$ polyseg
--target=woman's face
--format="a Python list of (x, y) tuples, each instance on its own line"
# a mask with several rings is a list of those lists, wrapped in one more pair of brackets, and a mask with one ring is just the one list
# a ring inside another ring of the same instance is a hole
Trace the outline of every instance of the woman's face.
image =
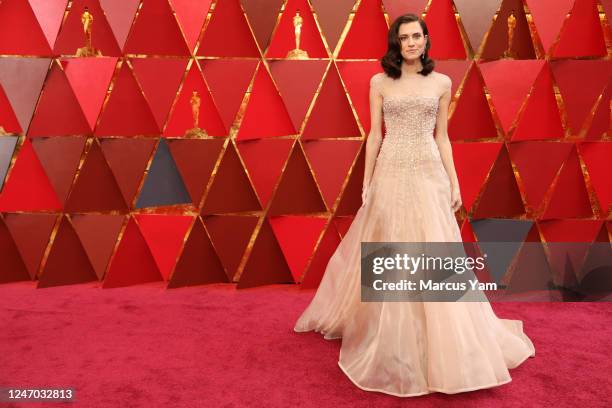
[(418, 22), (414, 22), (404, 23), (400, 25), (398, 32), (398, 37), (399, 39), (402, 57), (406, 60), (419, 59), (423, 53), (425, 49), (427, 38), (423, 33), (421, 26)]

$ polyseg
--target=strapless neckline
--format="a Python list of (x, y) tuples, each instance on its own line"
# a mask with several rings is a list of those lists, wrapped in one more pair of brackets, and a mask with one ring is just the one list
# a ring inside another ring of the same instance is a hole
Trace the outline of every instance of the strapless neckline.
[(436, 96), (432, 96), (413, 94), (408, 94), (406, 95), (394, 95), (384, 96), (383, 98), (383, 102), (389, 100), (410, 99), (424, 99), (437, 100), (440, 98)]

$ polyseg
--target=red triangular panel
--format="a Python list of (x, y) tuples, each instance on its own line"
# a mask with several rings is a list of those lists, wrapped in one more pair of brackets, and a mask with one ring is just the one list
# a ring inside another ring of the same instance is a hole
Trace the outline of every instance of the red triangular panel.
[(67, 216), (63, 216), (44, 266), (39, 278), (37, 287), (40, 288), (97, 281), (97, 276), (74, 229)]
[[(295, 281), (299, 281), (304, 272), (310, 258), (312, 257), (315, 246), (321, 234), (321, 232), (327, 220), (325, 218), (293, 216), (286, 216), (282, 217), (271, 217), (270, 224), (285, 256)], [(296, 235), (296, 231), (301, 232)]]
[(361, 135), (351, 108), (348, 101), (337, 70), (334, 64), (331, 64), (326, 77), (316, 99), (309, 118), (302, 133), (302, 139), (330, 138), (347, 137), (359, 137)]
[(162, 129), (165, 125), (166, 119), (176, 96), (179, 85), (184, 75), (187, 64), (187, 59), (135, 58), (131, 60), (134, 71), (139, 82), (159, 128)]
[(243, 159), (247, 170), (260, 199), (262, 205), (266, 206), (273, 191), (280, 177), (282, 169), (288, 158), (288, 156), (294, 141), (290, 139), (262, 139), (242, 142), (238, 144), (238, 148)]
[(262, 210), (259, 202), (237, 153), (233, 143), (229, 142), (215, 176), (209, 191), (205, 199), (201, 214), (208, 214)]
[(95, 132), (96, 136), (130, 136), (148, 134), (159, 134), (159, 128), (156, 123), (155, 118), (140, 89), (127, 63), (124, 61), (120, 69), (115, 82), (113, 86), (113, 90), (100, 117), (98, 125)]
[(54, 53), (64, 55), (76, 55), (78, 48), (86, 46), (86, 37), (83, 29), (82, 16), (86, 6), (93, 17), (91, 42), (93, 48), (99, 49), (102, 55), (109, 56), (121, 56), (121, 51), (110, 26), (103, 11), (99, 1), (93, 0), (74, 0), (71, 4), (70, 10), (62, 25), (60, 32), (54, 47)]
[(285, 283), (294, 283), (291, 272), (268, 221), (264, 220), (256, 239), (248, 260), (240, 277), (237, 287), (239, 289), (270, 284)]
[(173, 273), (168, 284), (168, 288), (214, 283), (227, 283), (229, 280), (211, 242), (206, 233), (200, 217), (197, 217), (184, 246)]
[(226, 57), (259, 57), (259, 51), (250, 30), (242, 9), (238, 0), (221, 0), (216, 2), (214, 11), (210, 21), (205, 29), (196, 55)]
[(121, 287), (143, 283), (163, 280), (162, 276), (157, 266), (149, 248), (133, 217), (130, 217), (118, 247), (113, 257), (107, 274), (103, 283), (103, 288)]
[(204, 129), (209, 136), (226, 136), (228, 133), (210, 92), (196, 63), (193, 63), (181, 88), (180, 93), (171, 113), (167, 126), (164, 131), (164, 136), (183, 136), (190, 129), (194, 128), (194, 121), (191, 100), (194, 90), (200, 98), (200, 107), (198, 117), (198, 127)]
[(297, 133), (292, 123), (286, 108), (268, 72), (263, 64), (260, 64), (259, 69), (256, 75), (249, 101), (239, 130), (236, 139), (241, 140), (268, 137), (292, 135)]
[(193, 222), (193, 217), (186, 215), (158, 214), (137, 214), (136, 219), (139, 227), (148, 245), (160, 271), (165, 280), (168, 280), (178, 258), (187, 231)]
[(148, 0), (142, 3), (137, 16), (126, 43), (124, 51), (131, 54), (164, 55), (171, 55), (186, 56), (190, 53), (177, 21), (167, 0)]
[(92, 130), (86, 120), (85, 116), (65, 74), (58, 64), (53, 64), (47, 79), (35, 113), (28, 131), (28, 136), (49, 136), (90, 134)]
[(472, 65), (467, 75), (462, 92), (458, 99), (452, 116), (449, 121), (448, 126), (449, 138), (452, 140), (470, 140), (486, 138), (493, 138), (497, 136), (497, 131), (489, 107), (488, 102), (483, 92), (483, 84), (479, 73), (475, 65)]
[(274, 36), (265, 55), (268, 58), (286, 58), (289, 51), (296, 48), (296, 44), (295, 29), (293, 21), (298, 9), (303, 20), (301, 28), (299, 49), (304, 50), (308, 53), (308, 58), (328, 58), (329, 56), (325, 48), (320, 35), (309, 4), (307, 0), (288, 0), (284, 6), (284, 11), (281, 16), (280, 21), (274, 31)]
[(116, 65), (117, 58), (72, 58), (63, 60), (62, 61), (63, 68), (79, 103), (81, 108), (84, 113), (90, 128), (94, 129), (103, 103), (106, 97), (108, 87)]
[(30, 140), (26, 139), (19, 151), (16, 161), (0, 194), (0, 211), (28, 211), (51, 210), (60, 210), (62, 206), (40, 162), (35, 153)]
[(357, 11), (354, 16), (342, 45), (338, 54), (338, 58), (344, 59), (351, 58), (379, 58), (385, 54), (387, 46), (386, 42), (388, 29), (381, 5), (380, 0), (362, 0)]
[(591, 217), (593, 214), (580, 163), (576, 149), (573, 148), (564, 164), (558, 177), (555, 183), (554, 190), (542, 219), (555, 218), (572, 218)]

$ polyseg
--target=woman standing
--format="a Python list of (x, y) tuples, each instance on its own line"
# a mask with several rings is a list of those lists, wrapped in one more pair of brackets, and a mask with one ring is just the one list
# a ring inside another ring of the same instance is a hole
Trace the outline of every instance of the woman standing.
[[(370, 81), (370, 104), (371, 128), (367, 141), (362, 207), (358, 211), (349, 229), (330, 260), (315, 296), (296, 323), (294, 330), (300, 332), (315, 330), (328, 339), (343, 338), (338, 365), (358, 388), (404, 397), (427, 394), (432, 392), (455, 393), (498, 386), (512, 381), (508, 369), (516, 367), (535, 353), (534, 345), (524, 333), (521, 320), (498, 319), (488, 302), (360, 302), (360, 242), (461, 242), (461, 234), (453, 213), (461, 207), (460, 191), (447, 132), (448, 107), (451, 99), (451, 81), (449, 77), (433, 70), (434, 64), (427, 54), (431, 45), (425, 22), (412, 13), (397, 17), (388, 32), (388, 51), (381, 61), (384, 72), (374, 75)], [(386, 130), (384, 141), (380, 132), (383, 116)]]

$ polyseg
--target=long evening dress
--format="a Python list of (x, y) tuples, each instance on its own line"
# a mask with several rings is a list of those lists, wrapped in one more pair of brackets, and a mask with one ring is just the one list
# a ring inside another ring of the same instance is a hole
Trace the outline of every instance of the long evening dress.
[(524, 332), (522, 321), (498, 318), (488, 301), (432, 302), (360, 302), (360, 242), (462, 242), (460, 231), (451, 207), (451, 185), (434, 138), (434, 132), (439, 101), (432, 85), (434, 71), (409, 93), (389, 86), (383, 87), (380, 73), (371, 78), (370, 86), (379, 88), (386, 131), (375, 164), (366, 199), (330, 260), (314, 297), (294, 326), (296, 332), (317, 331), (327, 339), (343, 338), (338, 363), (342, 370), (358, 388), (369, 391), (377, 391), (401, 397), (414, 396), (437, 392), (450, 394), (498, 386), (512, 381), (508, 370), (536, 355), (534, 345)]

